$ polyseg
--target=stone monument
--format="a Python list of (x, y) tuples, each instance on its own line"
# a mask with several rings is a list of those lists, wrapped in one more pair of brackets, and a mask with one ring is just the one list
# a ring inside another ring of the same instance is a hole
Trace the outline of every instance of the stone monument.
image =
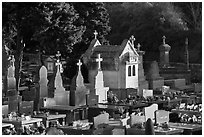
[(100, 56), (100, 54), (98, 54), (98, 59), (97, 57), (96, 62), (98, 62), (98, 71), (96, 77), (95, 75), (94, 84), (94, 88), (95, 94), (99, 96), (99, 103), (107, 103), (107, 92), (109, 89), (109, 87), (104, 87), (103, 73), (101, 69), (101, 61), (103, 60)]
[(76, 74), (72, 80), (70, 95), (70, 105), (75, 106), (82, 106), (86, 105), (86, 95), (89, 94), (89, 91), (84, 84), (84, 80), (81, 72), (81, 66), (82, 64), (80, 60), (79, 61), (77, 64), (79, 68), (77, 76)]
[(155, 90), (153, 89), (162, 88), (160, 87), (164, 86), (164, 78), (160, 77), (159, 72), (159, 67), (157, 62), (155, 61), (153, 61), (150, 66), (150, 68), (147, 75), (147, 79), (149, 83), (149, 88)]
[(13, 54), (11, 57), (10, 63), (11, 61), (11, 63), (8, 69), (7, 80), (7, 88), (8, 92), (10, 90), (16, 90), (16, 86), (15, 71), (15, 66), (14, 65), (15, 59)]
[(40, 90), (38, 91), (40, 91), (39, 96), (40, 98), (47, 97), (48, 97), (48, 90), (47, 83), (48, 85), (47, 72), (47, 68), (44, 66), (43, 65), (40, 69), (39, 73), (40, 81), (39, 79), (39, 84), (40, 88), (39, 86)]
[(141, 96), (142, 96), (142, 90), (144, 89), (148, 89), (149, 85), (148, 86), (148, 81), (146, 81), (146, 77), (144, 76), (143, 61), (143, 56), (145, 53), (145, 51), (141, 51), (140, 48), (141, 46), (138, 42), (137, 49), (137, 53), (139, 54), (139, 58), (138, 73), (138, 78), (139, 90), (138, 95)]
[(57, 68), (57, 70), (55, 80), (55, 89), (54, 98), (56, 102), (56, 105), (69, 105), (70, 101), (69, 103), (69, 91), (65, 91), (65, 88), (63, 87), (63, 83), (60, 71), (60, 64), (59, 57), (56, 64)]
[(161, 47), (159, 47), (160, 53), (160, 66), (163, 67), (169, 67), (169, 52), (171, 48), (168, 44), (165, 43), (166, 36), (165, 38), (165, 36), (161, 37), (163, 38), (163, 44), (159, 46)]

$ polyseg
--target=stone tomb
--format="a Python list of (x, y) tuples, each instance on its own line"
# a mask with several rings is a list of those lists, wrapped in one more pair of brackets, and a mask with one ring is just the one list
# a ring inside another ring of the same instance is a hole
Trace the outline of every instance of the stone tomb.
[(84, 84), (84, 80), (81, 72), (81, 66), (82, 64), (80, 60), (79, 61), (77, 64), (79, 66), (79, 70), (77, 76), (76, 74), (72, 80), (71, 90), (70, 95), (70, 105), (75, 106), (82, 106), (86, 105), (86, 95), (89, 94), (89, 88), (88, 90)]
[(160, 125), (160, 124), (164, 123), (168, 123), (169, 121), (169, 112), (164, 110), (156, 110), (155, 113), (155, 123)]
[(151, 106), (147, 107), (144, 108), (144, 111), (146, 120), (146, 122), (149, 117), (153, 122), (155, 119), (155, 111), (158, 110), (158, 104), (152, 104)]
[(164, 84), (164, 78), (160, 77), (159, 72), (159, 67), (157, 62), (155, 61), (153, 61), (150, 66), (150, 68), (147, 75), (147, 79), (149, 83), (149, 88), (155, 90), (153, 89), (161, 88)]
[(149, 97), (153, 97), (153, 90), (151, 90), (143, 89), (142, 97), (143, 96), (145, 98)]
[(165, 85), (167, 85), (171, 87), (169, 88), (181, 88), (185, 86), (186, 86), (186, 82), (185, 79), (169, 79), (171, 80), (166, 80), (164, 81)]
[(69, 98), (70, 100), (70, 93), (69, 91), (65, 91), (65, 88), (63, 87), (63, 83), (60, 71), (59, 65), (57, 65), (57, 71), (55, 79), (55, 89), (54, 98), (56, 102), (56, 105), (68, 105), (70, 104), (69, 100), (70, 102)]
[(109, 122), (109, 114), (105, 112), (101, 114), (100, 114), (92, 119), (94, 119), (94, 127), (97, 128), (98, 128), (98, 125), (103, 124), (105, 124)]

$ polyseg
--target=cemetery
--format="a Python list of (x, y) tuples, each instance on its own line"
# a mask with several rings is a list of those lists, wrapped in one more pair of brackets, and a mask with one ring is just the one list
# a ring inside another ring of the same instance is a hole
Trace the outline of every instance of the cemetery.
[[(60, 50), (49, 56), (42, 52), (38, 52), (34, 54), (24, 54), (22, 57), (22, 74), (19, 81), (17, 78), (16, 68), (17, 60), (13, 53), (8, 54), (8, 63), (2, 76), (2, 135), (202, 135), (202, 83), (191, 82), (192, 73), (189, 67), (188, 38), (186, 38), (185, 45), (185, 55), (186, 61), (182, 67), (171, 63), (170, 53), (172, 49), (171, 45), (167, 44), (170, 38), (166, 36), (162, 36), (160, 40), (160, 45), (157, 46), (159, 51), (159, 61), (144, 62), (144, 57), (147, 51), (141, 51), (142, 44), (136, 43), (136, 39), (134, 35), (127, 36), (121, 44), (115, 45), (108, 43), (102, 43), (98, 33), (95, 29), (92, 33), (92, 38), (87, 49), (80, 57), (75, 59), (76, 72), (69, 72), (73, 75), (72, 79), (67, 79), (64, 73), (68, 68), (64, 65), (67, 61)], [(84, 75), (85, 67), (87, 71), (87, 78)], [(2, 64), (6, 60), (2, 60)], [(87, 83), (85, 79), (88, 79)]]

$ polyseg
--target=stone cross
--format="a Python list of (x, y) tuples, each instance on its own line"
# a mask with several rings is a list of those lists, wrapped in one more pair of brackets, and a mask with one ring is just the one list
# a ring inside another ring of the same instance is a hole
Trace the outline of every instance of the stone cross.
[(96, 62), (98, 62), (98, 70), (101, 70), (101, 63), (103, 60), (100, 55), (99, 53), (98, 55), (98, 59), (97, 57)]
[(97, 39), (98, 32), (96, 30), (94, 31), (95, 39)]
[(82, 64), (80, 60), (79, 61), (77, 64), (79, 67), (79, 71), (81, 71), (81, 66)]
[(59, 59), (61, 55), (60, 51), (57, 51), (57, 52), (56, 56), (59, 61), (61, 59)]
[(140, 48), (141, 46), (139, 42), (137, 46), (138, 50), (139, 52), (140, 50)]
[(164, 36), (162, 37), (163, 41), (163, 44), (165, 44), (165, 41), (166, 37)]
[(134, 45), (135, 37), (132, 35), (130, 38), (130, 40), (132, 44), (133, 45)]

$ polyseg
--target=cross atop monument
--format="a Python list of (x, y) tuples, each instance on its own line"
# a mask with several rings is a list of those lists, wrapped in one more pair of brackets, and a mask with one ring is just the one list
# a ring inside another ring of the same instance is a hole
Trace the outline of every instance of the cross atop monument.
[(98, 70), (101, 70), (101, 63), (103, 60), (100, 55), (99, 53), (98, 55), (98, 59), (97, 57), (96, 62), (98, 62)]
[(57, 56), (57, 60), (61, 60), (60, 59), (61, 54), (60, 51), (57, 51), (56, 58)]
[(141, 46), (139, 42), (137, 46), (138, 50), (139, 52), (140, 50), (140, 48)]
[(98, 32), (95, 30), (94, 33), (95, 39), (97, 39)]
[(14, 55), (11, 55), (11, 61), (10, 59), (12, 67), (16, 67), (14, 65), (15, 60)]
[(134, 44), (135, 38), (133, 34), (130, 38), (130, 40), (133, 46), (134, 46)]
[(162, 37), (163, 41), (163, 44), (165, 44), (165, 41), (166, 37), (164, 36)]
[(81, 64), (80, 58), (77, 64), (79, 67), (79, 71), (81, 71), (81, 67), (82, 63)]

